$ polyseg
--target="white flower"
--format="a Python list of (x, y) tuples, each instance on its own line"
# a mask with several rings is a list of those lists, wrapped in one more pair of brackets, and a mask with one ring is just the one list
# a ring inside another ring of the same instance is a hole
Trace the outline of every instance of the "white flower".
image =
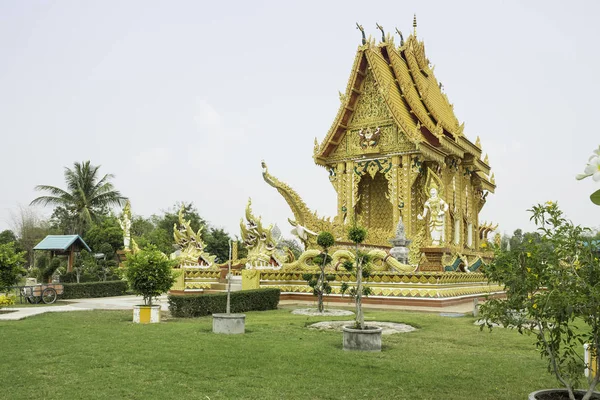
[(594, 150), (594, 154), (590, 157), (583, 174), (577, 174), (576, 177), (577, 180), (581, 180), (590, 176), (592, 176), (592, 179), (597, 182), (600, 182), (600, 145), (598, 149)]
[(592, 175), (592, 179), (597, 182), (600, 182), (600, 154), (599, 156), (593, 157), (590, 160), (584, 171), (587, 175), (588, 174)]

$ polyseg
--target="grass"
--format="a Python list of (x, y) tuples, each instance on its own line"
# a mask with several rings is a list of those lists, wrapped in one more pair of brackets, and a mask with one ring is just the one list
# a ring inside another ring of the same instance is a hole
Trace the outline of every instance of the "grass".
[(382, 353), (359, 353), (342, 351), (342, 333), (309, 330), (305, 326), (324, 318), (292, 315), (288, 308), (275, 311), (246, 313), (246, 334), (230, 336), (212, 334), (212, 317), (193, 319), (171, 319), (156, 325), (133, 325), (131, 311), (83, 311), (64, 313), (48, 313), (21, 321), (0, 321), (0, 345), (3, 360), (11, 367), (0, 369), (0, 398), (13, 399), (45, 398), (50, 399), (300, 399), (518, 399), (537, 389), (557, 386), (555, 379), (546, 372), (546, 362), (540, 358), (533, 345), (533, 338), (503, 329), (480, 332), (472, 317), (448, 318), (433, 314), (393, 311), (366, 311), (367, 320), (402, 322), (420, 328), (416, 332), (384, 336)]

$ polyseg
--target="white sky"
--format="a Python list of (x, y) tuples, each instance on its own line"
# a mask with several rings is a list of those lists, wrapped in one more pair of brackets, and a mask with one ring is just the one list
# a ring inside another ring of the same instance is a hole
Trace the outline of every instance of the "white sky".
[(0, 230), (11, 227), (11, 213), (40, 194), (32, 189), (40, 183), (64, 187), (63, 167), (89, 159), (105, 173), (115, 173), (114, 186), (131, 199), (133, 212), (146, 216), (172, 206), (177, 201), (194, 202), (202, 217), (236, 235), (248, 197), (252, 197), (254, 213), (275, 224), (289, 237), (291, 211), (282, 197), (262, 180), (260, 162), (265, 158), (271, 173), (296, 189), (311, 208), (323, 215), (335, 215), (336, 197), (325, 170), (312, 163), (313, 139), (323, 140), (339, 108), (338, 90), (344, 91), (360, 37), (355, 22), (379, 40), (378, 22), (390, 33), (397, 27), (408, 37), (414, 12), (418, 19), (418, 36), (425, 40), (426, 52), (470, 140), (479, 135), (496, 177), (497, 192), (489, 196), (480, 220), (500, 222), (500, 232), (512, 233), (515, 228), (532, 229), (526, 209), (538, 202), (557, 201), (574, 222), (598, 228), (600, 209), (589, 201), (589, 195), (600, 186), (589, 179), (579, 182), (574, 179), (600, 141), (598, 124), (600, 55), (598, 51), (600, 3), (592, 1), (435, 1), (298, 1), (39, 1), (1, 0), (0, 9)]

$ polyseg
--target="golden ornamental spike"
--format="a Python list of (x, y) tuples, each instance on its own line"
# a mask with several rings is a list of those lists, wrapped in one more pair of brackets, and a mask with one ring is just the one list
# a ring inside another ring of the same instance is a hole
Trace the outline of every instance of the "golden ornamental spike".
[(479, 136), (477, 136), (475, 144), (477, 147), (481, 148), (481, 141)]
[(484, 163), (489, 165), (489, 159), (488, 154), (486, 154), (484, 159)]
[(417, 23), (416, 14), (414, 14), (413, 21), (413, 27), (414, 31), (413, 33), (416, 38), (417, 34)]

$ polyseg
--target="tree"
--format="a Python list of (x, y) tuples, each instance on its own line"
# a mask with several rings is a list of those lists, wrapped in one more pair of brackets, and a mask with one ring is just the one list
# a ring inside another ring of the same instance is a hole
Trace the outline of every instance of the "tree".
[(31, 207), (19, 207), (18, 212), (16, 213), (11, 212), (13, 231), (18, 238), (17, 247), (26, 252), (26, 258), (28, 266), (32, 266), (34, 263), (34, 253), (33, 248), (52, 231), (47, 221), (40, 217), (38, 213)]
[(17, 242), (17, 238), (13, 231), (11, 230), (5, 230), (1, 232), (0, 233), (0, 244), (5, 244), (13, 242)]
[(90, 161), (74, 162), (73, 169), (66, 167), (64, 174), (67, 190), (48, 185), (37, 185), (36, 190), (48, 192), (48, 195), (38, 197), (32, 201), (30, 205), (52, 205), (63, 208), (72, 219), (72, 232), (82, 235), (86, 231), (93, 221), (97, 220), (100, 215), (105, 215), (109, 207), (116, 205), (122, 205), (126, 198), (121, 195), (119, 191), (115, 190), (110, 180), (114, 176), (109, 173), (100, 178), (99, 171), (100, 166), (91, 165)]
[(217, 262), (224, 262), (228, 260), (229, 256), (229, 242), (231, 239), (228, 233), (226, 233), (223, 229), (219, 228), (211, 228), (209, 233), (206, 237), (205, 242), (206, 246), (205, 251), (217, 257)]
[[(173, 234), (174, 226), (179, 225), (179, 212), (183, 206), (183, 216), (184, 220), (190, 221), (190, 227), (196, 232), (201, 226), (205, 226), (206, 222), (200, 216), (197, 210), (191, 202), (187, 203), (181, 202), (174, 205), (171, 210), (165, 211), (163, 217), (152, 216), (152, 219), (156, 228), (163, 229), (171, 242), (173, 241)], [(203, 240), (205, 240), (208, 233), (206, 229), (203, 232)]]
[[(555, 203), (549, 202), (543, 205), (536, 205), (531, 209), (532, 219), (538, 227), (538, 235), (524, 235), (520, 246), (510, 251), (498, 252), (492, 262), (485, 267), (484, 274), (488, 280), (504, 285), (506, 299), (492, 298), (480, 307), (485, 324), (491, 329), (494, 323), (514, 327), (521, 333), (526, 332), (535, 336), (537, 349), (548, 361), (548, 369), (567, 389), (570, 399), (575, 399), (573, 391), (583, 374), (584, 367), (591, 367), (579, 354), (581, 343), (587, 343), (597, 350), (600, 345), (600, 278), (599, 245), (590, 238), (589, 229), (576, 226), (569, 222)], [(583, 399), (589, 399), (600, 378), (597, 372), (589, 377), (588, 389)], [(598, 357), (592, 370), (600, 371), (600, 357)]]
[[(344, 268), (350, 271), (355, 270), (356, 280), (356, 286), (351, 293), (354, 297), (356, 306), (355, 325), (356, 329), (365, 330), (364, 319), (364, 315), (362, 309), (362, 296), (370, 294), (370, 288), (362, 286), (362, 279), (367, 277), (369, 273), (368, 269), (364, 267), (369, 263), (369, 256), (365, 253), (359, 251), (359, 244), (365, 241), (367, 234), (367, 230), (359, 225), (355, 221), (348, 231), (348, 239), (355, 244), (355, 265), (348, 261), (343, 264)], [(347, 286), (341, 289), (345, 291)]]
[[(192, 203), (176, 203), (171, 209), (163, 212), (163, 215), (153, 215), (149, 218), (145, 218), (138, 216), (133, 218), (131, 231), (132, 236), (140, 247), (143, 248), (149, 245), (154, 245), (162, 252), (166, 254), (170, 254), (175, 250), (173, 232), (174, 226), (179, 224), (179, 218), (178, 213), (182, 206), (184, 207), (183, 215), (185, 219), (190, 221), (191, 228), (196, 231), (206, 223), (199, 215)], [(208, 233), (205, 228), (202, 235), (203, 240), (206, 242)]]
[(125, 263), (125, 276), (135, 294), (143, 297), (145, 305), (152, 305), (152, 300), (169, 290), (175, 281), (172, 268), (176, 260), (170, 260), (154, 246), (150, 245), (147, 248), (129, 256)]
[(113, 216), (107, 217), (100, 217), (98, 221), (92, 224), (89, 230), (85, 233), (84, 240), (92, 250), (94, 253), (103, 252), (99, 249), (105, 244), (109, 244), (112, 249), (111, 253), (123, 248), (123, 231), (119, 224), (117, 218)]
[(313, 289), (313, 293), (317, 295), (318, 301), (318, 311), (322, 313), (324, 311), (323, 296), (325, 294), (330, 294), (332, 289), (326, 276), (325, 275), (325, 268), (327, 264), (331, 263), (332, 259), (328, 254), (329, 248), (335, 243), (333, 235), (329, 232), (320, 232), (317, 238), (317, 243), (322, 249), (322, 253), (313, 260), (319, 265), (320, 271), (317, 277), (313, 277), (309, 279), (309, 284)]
[(5, 291), (10, 287), (15, 285), (18, 281), (20, 277), (27, 273), (23, 267), (25, 263), (25, 252), (19, 252), (15, 250), (15, 244), (12, 242), (5, 244), (0, 244), (0, 291)]

